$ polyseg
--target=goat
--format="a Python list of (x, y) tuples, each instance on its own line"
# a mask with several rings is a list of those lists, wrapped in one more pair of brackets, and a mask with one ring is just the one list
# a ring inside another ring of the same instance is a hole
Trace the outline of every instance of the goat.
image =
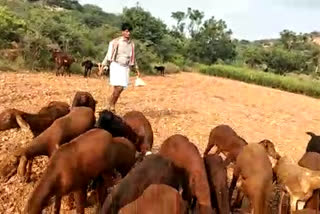
[(121, 208), (139, 198), (148, 187), (153, 184), (165, 184), (174, 188), (178, 190), (180, 185), (186, 182), (184, 173), (176, 167), (172, 161), (158, 154), (152, 154), (145, 157), (140, 163), (130, 170), (130, 172), (121, 180), (119, 184), (114, 187), (111, 192), (105, 200), (100, 214), (114, 214), (118, 213)]
[(84, 106), (89, 107), (95, 112), (96, 104), (98, 103), (89, 92), (79, 91), (77, 91), (75, 95), (72, 103), (72, 107)]
[(279, 159), (276, 164), (274, 168), (274, 172), (276, 173), (278, 181), (285, 186), (285, 190), (286, 189), (290, 196), (290, 208), (291, 212), (296, 210), (297, 201), (307, 201), (312, 195), (313, 190), (320, 188), (320, 171), (313, 171), (293, 163), (285, 156)]
[(210, 192), (208, 180), (204, 162), (197, 148), (194, 144), (190, 142), (188, 138), (182, 135), (176, 134), (166, 139), (162, 144), (159, 151), (159, 154), (173, 161), (176, 166), (184, 170), (188, 176), (190, 195), (186, 197), (189, 198), (189, 202), (192, 198), (196, 199), (197, 210), (201, 213), (211, 213), (214, 211), (212, 209)]
[[(298, 164), (299, 166), (307, 168), (311, 170), (320, 171), (320, 154), (316, 152), (306, 152), (303, 156), (299, 161)], [(319, 210), (319, 191), (318, 189), (314, 191), (312, 197), (308, 200), (307, 201), (305, 205), (305, 208), (309, 208), (317, 210)]]
[(217, 146), (217, 150), (215, 154), (219, 154), (221, 152), (225, 155), (226, 155), (225, 165), (227, 166), (230, 162), (235, 162), (238, 155), (242, 150), (244, 146), (248, 144), (244, 139), (237, 135), (237, 134), (230, 126), (226, 125), (219, 125), (212, 129), (209, 136), (209, 141), (204, 153), (204, 156), (208, 154), (212, 147), (216, 145)]
[[(14, 154), (21, 159), (18, 168), (18, 173), (20, 176), (25, 175), (26, 171), (26, 167), (29, 159), (31, 162), (28, 164), (32, 164), (32, 160), (35, 156), (45, 155), (50, 157), (61, 145), (67, 142), (90, 129), (94, 127), (95, 119), (94, 113), (92, 109), (87, 107), (76, 107), (71, 110), (70, 113), (54, 121), (52, 125), (41, 134), (35, 138), (33, 140), (31, 144), (24, 148), (21, 148)], [(29, 174), (26, 179), (28, 180)]]
[(187, 207), (185, 203), (177, 190), (169, 186), (162, 184), (153, 184), (148, 187), (138, 199), (132, 202), (119, 210), (121, 214), (150, 214), (148, 213), (157, 214), (187, 214)]
[(165, 67), (163, 66), (154, 66), (155, 69), (160, 72), (161, 75), (164, 76)]
[(272, 166), (266, 151), (262, 146), (258, 144), (252, 143), (245, 146), (238, 156), (236, 162), (234, 170), (233, 177), (230, 187), (229, 198), (231, 199), (232, 194), (237, 181), (240, 174), (243, 179), (242, 184), (242, 188), (244, 192), (250, 200), (253, 211), (254, 214), (268, 214), (268, 202), (270, 198), (270, 194), (272, 190), (272, 179), (273, 177)]
[(86, 200), (86, 189), (90, 180), (105, 172), (109, 172), (115, 169), (123, 176), (127, 174), (135, 162), (135, 149), (131, 142), (125, 141), (114, 142), (111, 134), (104, 130), (100, 129), (92, 129), (75, 138), (70, 142), (62, 146), (50, 159), (49, 164), (44, 174), (32, 193), (29, 199), (25, 210), (30, 214), (39, 214), (50, 198), (55, 195), (56, 199), (55, 204), (55, 212), (59, 213), (61, 202), (61, 197), (71, 192), (75, 193), (76, 206), (77, 213), (84, 213), (84, 204)]
[(217, 209), (217, 214), (229, 214), (230, 212), (229, 197), (228, 193), (227, 175), (227, 171), (226, 167), (223, 163), (222, 159), (219, 155), (215, 154), (209, 154), (204, 157), (204, 160), (208, 178), (210, 188), (211, 192), (211, 199), (212, 207), (216, 207)]
[(58, 76), (60, 73), (60, 68), (63, 67), (63, 70), (61, 74), (62, 76), (64, 75), (64, 71), (68, 71), (69, 76), (71, 76), (70, 72), (70, 68), (71, 64), (75, 62), (76, 60), (70, 55), (66, 53), (59, 51), (53, 51), (52, 53), (52, 57), (54, 60), (57, 66), (56, 76)]
[(94, 63), (90, 60), (86, 60), (82, 62), (81, 65), (83, 68), (84, 66), (84, 77), (90, 76), (91, 72), (93, 67), (98, 67), (98, 64)]
[(64, 102), (52, 101), (47, 106), (42, 108), (37, 114), (32, 114), (28, 113), (15, 109), (8, 109), (0, 114), (0, 131), (7, 130), (13, 128), (21, 128), (26, 129), (24, 128), (30, 129), (34, 137), (36, 137), (49, 127), (55, 120), (69, 113), (69, 105)]
[(140, 149), (143, 157), (145, 154), (150, 155), (153, 144), (153, 131), (150, 123), (146, 117), (141, 112), (137, 111), (129, 111), (131, 112), (127, 112), (123, 117), (123, 120), (127, 123), (138, 136), (138, 138), (142, 140), (141, 144), (140, 145)]
[(320, 136), (313, 134), (315, 133), (310, 132), (306, 132), (307, 134), (311, 136), (311, 138), (308, 143), (306, 150), (306, 152), (315, 152), (320, 153)]

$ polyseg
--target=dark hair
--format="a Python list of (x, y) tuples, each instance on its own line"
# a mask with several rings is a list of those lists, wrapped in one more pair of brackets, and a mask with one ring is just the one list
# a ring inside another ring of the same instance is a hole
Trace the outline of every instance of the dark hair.
[(121, 28), (122, 31), (129, 30), (127, 31), (132, 31), (133, 28), (132, 27), (129, 23), (122, 23)]

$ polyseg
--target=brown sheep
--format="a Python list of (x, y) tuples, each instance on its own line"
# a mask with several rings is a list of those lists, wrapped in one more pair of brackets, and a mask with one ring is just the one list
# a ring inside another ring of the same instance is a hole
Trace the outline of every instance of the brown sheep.
[(8, 109), (0, 114), (0, 131), (7, 130), (13, 128), (25, 128), (30, 129), (34, 137), (36, 137), (40, 134), (46, 129), (57, 119), (69, 113), (69, 106), (66, 102), (52, 101), (45, 107), (41, 108), (39, 112), (35, 114), (28, 113), (15, 109)]
[(222, 158), (219, 155), (215, 154), (209, 154), (204, 157), (205, 165), (211, 192), (211, 199), (212, 207), (216, 207), (217, 209), (217, 214), (229, 214), (230, 212), (229, 195), (227, 180), (227, 171), (226, 167), (223, 162)]
[(237, 135), (237, 134), (230, 126), (226, 125), (219, 125), (212, 129), (210, 133), (209, 138), (208, 144), (205, 150), (204, 155), (207, 155), (213, 146), (217, 145), (217, 150), (215, 154), (219, 154), (221, 151), (227, 157), (225, 161), (226, 166), (227, 165), (231, 162), (235, 162), (238, 155), (247, 144), (247, 143), (244, 139)]
[(57, 77), (60, 73), (60, 68), (63, 67), (61, 74), (63, 76), (65, 71), (69, 72), (68, 73), (70, 77), (71, 76), (70, 72), (70, 68), (71, 64), (75, 62), (76, 60), (70, 55), (66, 53), (60, 51), (54, 50), (52, 53), (52, 58), (53, 58), (55, 62), (57, 67), (56, 75)]
[(280, 158), (274, 168), (274, 172), (276, 173), (279, 183), (283, 184), (290, 196), (290, 206), (291, 212), (296, 211), (297, 200), (303, 201), (307, 201), (312, 195), (313, 191), (320, 188), (320, 171), (314, 171), (300, 166), (291, 162), (286, 156)]
[(270, 140), (265, 139), (261, 141), (258, 144), (264, 147), (264, 148), (268, 154), (268, 155), (277, 160), (279, 160), (281, 157), (279, 153), (277, 152), (274, 145)]
[[(316, 171), (320, 171), (320, 154), (316, 152), (306, 152), (300, 160), (299, 159), (298, 165), (302, 167), (308, 168), (308, 169)], [(308, 200), (307, 201), (305, 205), (305, 208), (309, 208), (317, 210), (319, 210), (319, 191), (318, 189), (314, 191), (312, 197)]]
[(204, 162), (197, 148), (194, 144), (190, 142), (188, 138), (182, 135), (176, 134), (166, 139), (163, 143), (160, 148), (159, 154), (172, 160), (174, 164), (178, 167), (182, 169), (186, 172), (188, 176), (189, 188), (191, 197), (196, 199), (196, 203), (197, 207), (196, 210), (200, 213), (212, 213), (211, 199), (209, 185), (206, 171), (205, 167)]
[(310, 209), (311, 208), (306, 208), (306, 209), (294, 211), (293, 214), (316, 214), (316, 210)]
[(84, 206), (86, 199), (86, 189), (90, 180), (105, 172), (107, 173), (112, 171), (115, 169), (120, 172), (122, 176), (126, 175), (134, 164), (135, 162), (135, 147), (127, 140), (121, 140), (117, 142), (114, 142), (110, 133), (101, 129), (92, 129), (74, 139), (70, 142), (61, 146), (61, 147), (50, 159), (49, 164), (44, 174), (32, 193), (27, 203), (26, 210), (28, 214), (36, 214), (41, 213), (47, 202), (52, 196), (56, 196), (55, 208), (55, 212), (59, 213), (61, 202), (61, 198), (65, 195), (71, 192), (75, 192), (76, 207), (77, 213), (84, 213)]
[(120, 209), (119, 213), (124, 214), (151, 214), (149, 213), (156, 214), (187, 214), (187, 209), (186, 202), (182, 198), (177, 190), (169, 186), (162, 184), (153, 184), (148, 187), (138, 199), (134, 201)]
[(140, 144), (140, 149), (143, 157), (146, 154), (151, 154), (151, 150), (153, 145), (153, 131), (150, 123), (146, 117), (141, 112), (137, 111), (129, 111), (131, 112), (127, 112), (123, 117), (123, 120), (129, 125), (142, 141)]
[(109, 132), (114, 136), (112, 137), (124, 137), (130, 140), (136, 147), (138, 152), (141, 152), (142, 148), (141, 147), (142, 142), (144, 142), (141, 136), (138, 136), (136, 132), (119, 116), (108, 110), (104, 110), (99, 113), (99, 117), (95, 126), (95, 127), (103, 129)]
[(248, 197), (251, 203), (253, 210), (253, 214), (266, 214), (270, 213), (268, 210), (268, 202), (270, 198), (272, 189), (272, 181), (273, 175), (272, 170), (272, 166), (267, 153), (263, 147), (258, 144), (253, 143), (243, 147), (242, 152), (238, 156), (236, 161), (236, 165), (234, 170), (233, 177), (230, 187), (230, 191), (229, 196), (231, 198), (235, 185), (240, 174), (242, 178), (242, 188), (244, 192)]
[(77, 91), (74, 97), (71, 108), (75, 107), (84, 106), (92, 108), (92, 109), (95, 113), (96, 104), (98, 103), (89, 92), (79, 91)]
[(119, 184), (114, 187), (111, 192), (105, 200), (100, 214), (117, 214), (121, 208), (134, 201), (139, 198), (148, 187), (153, 184), (164, 184), (172, 187), (179, 191), (179, 186), (184, 184), (186, 179), (184, 172), (178, 169), (172, 161), (158, 154), (149, 155), (137, 165), (121, 180)]
[[(94, 127), (95, 119), (94, 113), (91, 108), (85, 107), (76, 107), (71, 110), (70, 113), (54, 121), (52, 125), (41, 134), (38, 137), (34, 138), (31, 144), (24, 148), (19, 149), (16, 153), (16, 157), (20, 157), (20, 161), (18, 169), (18, 173), (20, 176), (25, 175), (26, 171), (26, 167), (29, 159), (31, 162), (28, 164), (32, 164), (32, 160), (35, 156), (45, 155), (50, 157), (61, 145), (68, 142), (79, 135)], [(28, 181), (29, 174), (25, 177)]]

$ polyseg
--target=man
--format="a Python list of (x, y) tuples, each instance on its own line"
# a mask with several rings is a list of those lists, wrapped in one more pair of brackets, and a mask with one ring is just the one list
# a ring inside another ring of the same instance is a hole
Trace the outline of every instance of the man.
[(115, 112), (115, 105), (121, 93), (124, 89), (128, 87), (130, 70), (135, 70), (139, 78), (140, 75), (136, 61), (135, 56), (135, 46), (133, 42), (130, 38), (130, 33), (132, 30), (132, 26), (127, 23), (123, 23), (121, 28), (122, 32), (122, 36), (114, 39), (109, 43), (108, 51), (102, 63), (101, 68), (105, 67), (109, 67), (110, 73), (109, 72), (110, 83), (113, 87), (113, 92), (111, 96), (108, 101), (109, 103), (108, 110)]

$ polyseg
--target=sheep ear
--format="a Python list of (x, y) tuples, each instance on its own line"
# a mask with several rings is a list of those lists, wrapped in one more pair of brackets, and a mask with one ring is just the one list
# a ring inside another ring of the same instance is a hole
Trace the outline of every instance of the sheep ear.
[(30, 126), (29, 125), (26, 121), (22, 119), (21, 115), (16, 115), (16, 120), (19, 126), (22, 130), (30, 130)]

